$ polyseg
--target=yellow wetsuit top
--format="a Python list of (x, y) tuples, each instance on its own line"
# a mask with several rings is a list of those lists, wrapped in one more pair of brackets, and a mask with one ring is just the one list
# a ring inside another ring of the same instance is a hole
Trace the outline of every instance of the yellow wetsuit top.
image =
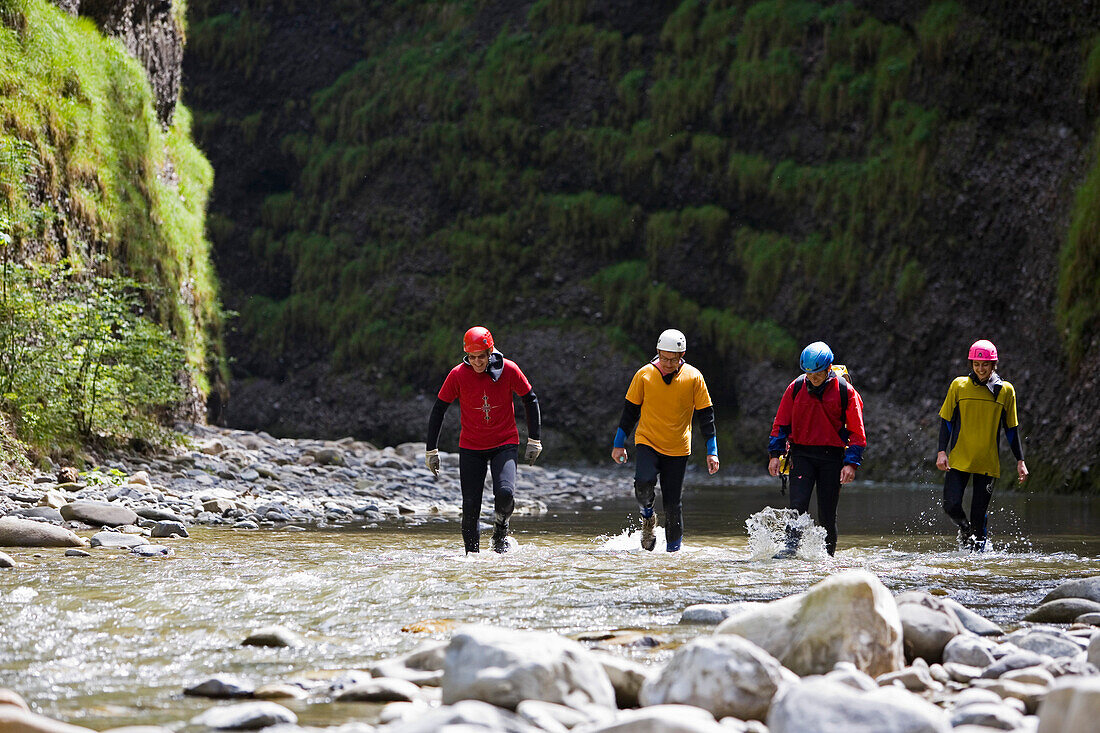
[(660, 454), (671, 456), (686, 456), (691, 454), (691, 423), (695, 411), (713, 406), (701, 371), (684, 362), (671, 381), (666, 384), (658, 368), (651, 362), (638, 370), (632, 379), (625, 398), (641, 408), (639, 421), (635, 434), (635, 443), (648, 445)]
[(1015, 391), (1011, 383), (999, 380), (1000, 388), (996, 397), (986, 385), (978, 384), (967, 375), (953, 380), (939, 414), (942, 419), (951, 423), (953, 445), (949, 452), (950, 467), (961, 471), (999, 477), (1000, 473), (1000, 462), (998, 450), (999, 431), (1002, 424), (1009, 430), (1018, 427), (1018, 421)]

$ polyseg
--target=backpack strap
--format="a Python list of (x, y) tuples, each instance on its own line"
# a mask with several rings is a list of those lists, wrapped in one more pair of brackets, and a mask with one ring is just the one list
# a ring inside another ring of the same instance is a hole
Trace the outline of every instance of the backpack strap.
[(796, 378), (793, 383), (792, 390), (792, 401), (796, 398), (798, 394), (801, 390), (806, 380), (806, 375), (802, 374)]
[(852, 388), (846, 379), (837, 376), (841, 411), (841, 427), (838, 431), (842, 440), (847, 444), (850, 433), (846, 426), (847, 412), (848, 405)]

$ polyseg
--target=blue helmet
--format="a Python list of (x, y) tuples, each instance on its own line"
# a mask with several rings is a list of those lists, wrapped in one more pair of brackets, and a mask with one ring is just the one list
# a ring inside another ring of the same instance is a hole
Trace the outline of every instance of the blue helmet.
[(800, 358), (800, 366), (804, 373), (810, 373), (819, 372), (829, 367), (832, 363), (834, 359), (833, 353), (829, 346), (823, 342), (819, 341), (809, 344), (802, 352)]

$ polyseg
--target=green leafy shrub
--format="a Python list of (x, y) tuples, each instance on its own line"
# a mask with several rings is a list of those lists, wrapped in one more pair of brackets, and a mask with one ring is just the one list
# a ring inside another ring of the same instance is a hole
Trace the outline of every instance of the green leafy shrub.
[(161, 421), (173, 404), (183, 397), (179, 379), (185, 368), (184, 352), (169, 332), (143, 316), (142, 285), (129, 278), (80, 276), (63, 266), (23, 266), (9, 263), (4, 267), (0, 305), (0, 396), (6, 413), (14, 416), (18, 434), (33, 445), (65, 451), (91, 439), (139, 439), (161, 442), (168, 436)]

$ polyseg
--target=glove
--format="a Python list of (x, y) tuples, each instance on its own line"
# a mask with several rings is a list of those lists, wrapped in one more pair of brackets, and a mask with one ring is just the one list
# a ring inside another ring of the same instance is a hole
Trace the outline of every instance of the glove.
[(440, 469), (440, 460), (437, 449), (433, 449), (431, 450), (427, 450), (425, 456), (425, 462), (428, 469), (432, 471), (433, 475), (438, 476)]
[(534, 464), (536, 460), (542, 452), (542, 446), (539, 440), (529, 438), (526, 446), (525, 459), (528, 464)]

